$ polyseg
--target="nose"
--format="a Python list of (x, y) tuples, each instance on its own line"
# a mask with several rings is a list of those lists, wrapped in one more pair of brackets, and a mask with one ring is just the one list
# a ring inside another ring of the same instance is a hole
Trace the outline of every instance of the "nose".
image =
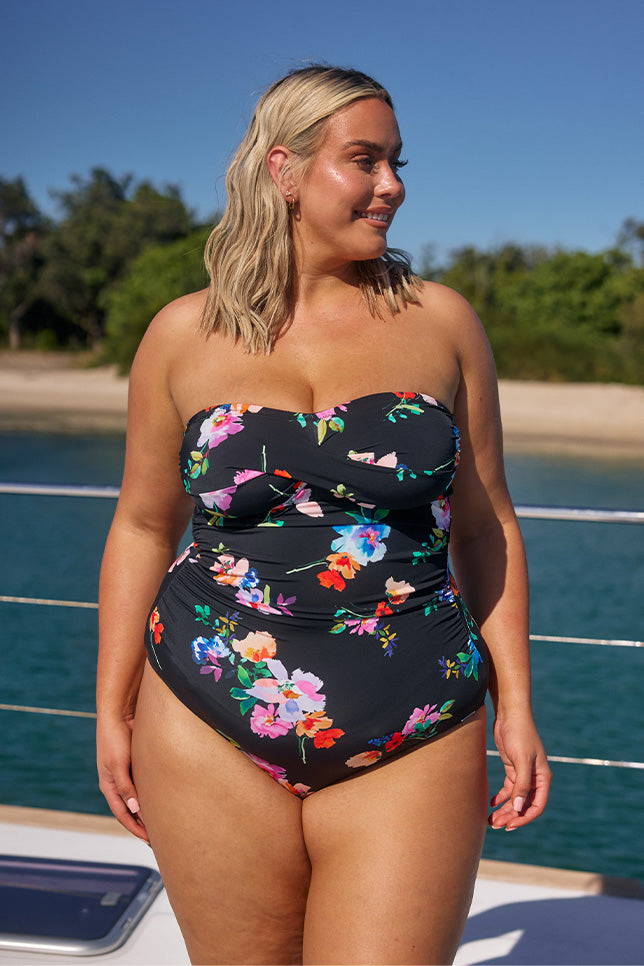
[(378, 167), (378, 177), (375, 191), (378, 196), (390, 198), (401, 202), (404, 198), (405, 192), (404, 185), (397, 172), (388, 162), (384, 161)]

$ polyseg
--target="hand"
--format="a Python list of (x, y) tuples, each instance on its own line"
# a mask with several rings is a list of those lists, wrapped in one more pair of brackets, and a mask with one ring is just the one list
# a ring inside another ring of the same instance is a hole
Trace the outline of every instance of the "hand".
[(113, 814), (128, 831), (149, 844), (149, 839), (141, 817), (137, 793), (131, 777), (131, 738), (134, 718), (111, 718), (99, 717), (97, 725), (97, 764), (99, 779), (99, 786)]
[(513, 830), (526, 825), (542, 814), (547, 802), (552, 776), (542, 744), (530, 715), (497, 716), (494, 725), (494, 739), (505, 768), (505, 780), (501, 789), (491, 798), (490, 805), (494, 809), (488, 819), (488, 824), (495, 829)]

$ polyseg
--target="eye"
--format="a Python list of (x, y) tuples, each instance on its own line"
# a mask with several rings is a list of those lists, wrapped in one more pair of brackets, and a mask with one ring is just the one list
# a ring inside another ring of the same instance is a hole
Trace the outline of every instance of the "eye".
[(375, 163), (375, 159), (371, 156), (360, 156), (353, 159), (357, 164), (364, 165), (372, 168)]
[(399, 159), (391, 162), (391, 167), (396, 170), (398, 170), (408, 164), (408, 161)]

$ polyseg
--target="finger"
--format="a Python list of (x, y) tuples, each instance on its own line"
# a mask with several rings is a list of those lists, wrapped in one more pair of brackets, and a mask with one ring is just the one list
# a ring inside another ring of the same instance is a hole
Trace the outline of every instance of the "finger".
[(149, 844), (149, 838), (143, 822), (139, 814), (133, 814), (124, 802), (118, 796), (113, 803), (108, 802), (113, 813), (122, 826), (132, 834)]
[(512, 791), (513, 783), (507, 776), (503, 785), (490, 799), (490, 806), (494, 808), (502, 804), (508, 800)]
[(505, 828), (508, 822), (517, 817), (512, 804), (509, 799), (495, 810), (490, 813), (488, 820), (488, 825), (493, 829)]
[(145, 841), (150, 842), (140, 815), (140, 807), (136, 790), (130, 778), (118, 782), (110, 772), (102, 774), (99, 786), (112, 812), (119, 822), (130, 832)]
[(514, 782), (511, 795), (513, 808), (517, 815), (521, 815), (525, 808), (528, 797), (535, 786), (535, 761), (533, 757), (524, 757), (515, 763), (516, 775)]
[(528, 807), (524, 810), (520, 824), (521, 825), (527, 824), (541, 815), (545, 809), (548, 799), (552, 776), (549, 766), (544, 762), (542, 766), (540, 763), (534, 789), (531, 792)]

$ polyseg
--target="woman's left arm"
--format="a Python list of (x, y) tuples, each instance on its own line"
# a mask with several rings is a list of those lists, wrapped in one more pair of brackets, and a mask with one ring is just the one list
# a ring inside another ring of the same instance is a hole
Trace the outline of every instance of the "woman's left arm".
[(512, 830), (527, 824), (544, 812), (552, 776), (532, 715), (528, 626), (528, 580), (524, 545), (505, 479), (497, 382), (492, 352), (480, 322), (468, 303), (451, 293), (449, 300), (461, 376), (454, 404), (455, 421), (461, 435), (461, 460), (451, 496), (452, 520), (450, 551), (457, 584), (467, 606), (479, 626), (490, 656), (490, 693), (495, 710), (494, 737), (505, 768), (505, 784), (490, 800), (494, 810), (488, 819), (491, 827)]

